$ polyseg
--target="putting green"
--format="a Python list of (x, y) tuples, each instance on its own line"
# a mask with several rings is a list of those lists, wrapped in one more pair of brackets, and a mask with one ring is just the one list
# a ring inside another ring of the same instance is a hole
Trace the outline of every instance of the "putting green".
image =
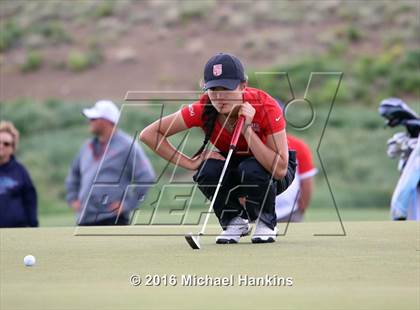
[[(215, 245), (213, 236), (206, 236), (201, 239), (202, 250), (196, 251), (189, 248), (182, 235), (190, 230), (197, 231), (197, 227), (138, 226), (132, 227), (102, 227), (80, 228), (76, 237), (74, 228), (0, 229), (0, 269), (0, 309), (242, 309), (420, 309), (420, 303), (420, 249), (419, 238), (420, 226), (418, 222), (344, 222), (347, 236), (316, 236), (312, 234), (341, 234), (341, 228), (337, 222), (290, 224), (286, 236), (280, 236), (275, 244), (252, 245), (248, 236), (236, 245)], [(182, 276), (212, 277), (213, 284), (217, 284), (216, 277), (233, 277), (232, 286), (186, 286), (182, 281)], [(245, 277), (262, 277), (264, 281), (266, 275), (273, 277), (263, 286), (250, 286), (253, 282), (238, 282)], [(34, 267), (24, 267), (23, 258), (27, 253), (36, 256), (37, 262)], [(157, 275), (161, 281), (160, 286), (145, 286), (148, 275)], [(131, 275), (140, 275), (143, 282), (138, 286), (131, 285), (129, 279)], [(281, 282), (281, 278), (292, 278), (293, 285), (288, 286)], [(177, 236), (142, 236), (142, 234), (180, 234)], [(218, 226), (212, 225), (207, 231), (215, 235), (218, 231)], [(123, 234), (119, 236), (100, 236), (104, 234)], [(280, 285), (273, 285), (276, 278)]]

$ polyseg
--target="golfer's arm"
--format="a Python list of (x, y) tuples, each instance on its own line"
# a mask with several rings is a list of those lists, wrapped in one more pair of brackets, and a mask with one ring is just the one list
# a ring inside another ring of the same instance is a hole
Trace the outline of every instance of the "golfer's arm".
[(251, 127), (248, 127), (245, 132), (245, 138), (249, 147), (257, 160), (266, 170), (272, 173), (275, 179), (282, 179), (286, 175), (288, 162), (288, 149), (286, 135), (285, 130), (268, 136), (267, 139), (267, 144), (264, 144), (258, 136), (252, 129)]
[(168, 137), (177, 133), (188, 129), (179, 111), (175, 113), (158, 120), (146, 127), (140, 134), (139, 138), (143, 142), (157, 154), (163, 158), (186, 169), (191, 169), (191, 159), (179, 151), (168, 141)]
[(313, 177), (309, 177), (300, 181), (300, 198), (299, 196), (298, 206), (299, 210), (304, 211), (306, 210), (309, 204), (312, 195), (313, 187)]

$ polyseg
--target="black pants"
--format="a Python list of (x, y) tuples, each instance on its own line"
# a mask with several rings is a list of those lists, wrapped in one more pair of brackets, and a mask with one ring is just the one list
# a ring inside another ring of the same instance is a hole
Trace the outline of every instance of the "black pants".
[[(214, 211), (223, 229), (226, 229), (227, 225), (233, 218), (239, 216), (254, 221), (258, 218), (273, 230), (276, 224), (275, 203), (275, 197), (282, 192), (286, 190), (293, 180), (295, 175), (296, 163), (295, 152), (290, 151), (288, 169), (286, 176), (280, 180), (272, 179), (271, 174), (253, 157), (248, 157), (232, 156), (214, 205)], [(194, 181), (198, 183), (199, 188), (210, 201), (215, 192), (225, 161), (213, 159), (210, 159), (203, 162), (196, 173), (193, 177)], [(246, 203), (245, 208), (239, 203), (239, 197), (246, 197)]]

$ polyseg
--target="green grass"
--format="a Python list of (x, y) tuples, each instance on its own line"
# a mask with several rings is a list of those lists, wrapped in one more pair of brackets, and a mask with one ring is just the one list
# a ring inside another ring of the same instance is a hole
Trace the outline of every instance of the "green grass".
[(72, 210), (68, 209), (67, 212), (54, 213), (50, 214), (42, 215), (39, 216), (39, 223), (41, 227), (49, 227), (70, 226), (74, 226), (75, 224), (75, 217)]
[[(341, 207), (339, 205), (338, 212), (338, 217), (337, 212), (332, 203), (330, 207), (310, 207), (306, 212), (304, 220), (306, 222), (312, 222), (327, 221), (339, 223), (339, 217), (340, 216), (346, 227), (346, 222), (353, 221), (383, 221), (389, 219), (389, 210), (384, 208), (379, 208)], [(73, 211), (68, 208), (64, 208), (59, 212), (42, 213), (39, 217), (40, 227), (46, 227), (75, 226), (75, 217)], [(183, 214), (183, 211), (169, 215), (168, 209), (166, 208), (157, 214), (156, 221), (159, 221), (160, 218), (168, 222), (173, 222)], [(132, 222), (135, 223), (145, 225), (151, 213), (140, 208), (139, 214), (136, 221)], [(194, 208), (192, 216), (186, 217), (186, 221), (191, 219), (198, 218), (198, 209)], [(213, 214), (210, 218), (210, 223), (216, 224), (216, 219)], [(207, 210), (208, 204), (203, 208)]]
[[(317, 237), (313, 233), (335, 231), (336, 223), (310, 223), (296, 224), (290, 227), (287, 235), (280, 237), (277, 243), (264, 245), (252, 245), (248, 236), (237, 245), (215, 245), (213, 236), (204, 236), (201, 240), (202, 249), (196, 252), (189, 248), (181, 234), (191, 231), (192, 227), (140, 227), (84, 228), (79, 233), (102, 234), (140, 234), (136, 236), (74, 236), (74, 228), (0, 229), (1, 270), (0, 305), (2, 309), (174, 309), (381, 309), (418, 309), (420, 305), (418, 292), (420, 288), (418, 263), (419, 255), (419, 224), (415, 222), (348, 222), (347, 227), (347, 236)], [(212, 276), (234, 276), (234, 285), (227, 287), (184, 287), (180, 284), (182, 275)], [(238, 275), (261, 277), (266, 275), (293, 278), (293, 286), (249, 287), (238, 285)], [(174, 286), (151, 287), (142, 285), (134, 287), (129, 284), (129, 276), (138, 274), (144, 277), (148, 275), (175, 275), (178, 284)], [(23, 257), (30, 253), (37, 257), (36, 266), (28, 268), (23, 265)], [(218, 233), (219, 229), (211, 225), (207, 231), (212, 234)], [(161, 236), (140, 236), (147, 233), (165, 234)], [(166, 236), (175, 233), (181, 236)]]

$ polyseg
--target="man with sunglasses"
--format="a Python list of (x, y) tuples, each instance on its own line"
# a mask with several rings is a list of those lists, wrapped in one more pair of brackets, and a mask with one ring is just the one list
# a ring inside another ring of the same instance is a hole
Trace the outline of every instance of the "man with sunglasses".
[(17, 148), (19, 137), (19, 133), (11, 122), (1, 121), (0, 124), (0, 228), (25, 227), (38, 227), (37, 210), (37, 194), (28, 172), (22, 164), (17, 161), (14, 155)]

